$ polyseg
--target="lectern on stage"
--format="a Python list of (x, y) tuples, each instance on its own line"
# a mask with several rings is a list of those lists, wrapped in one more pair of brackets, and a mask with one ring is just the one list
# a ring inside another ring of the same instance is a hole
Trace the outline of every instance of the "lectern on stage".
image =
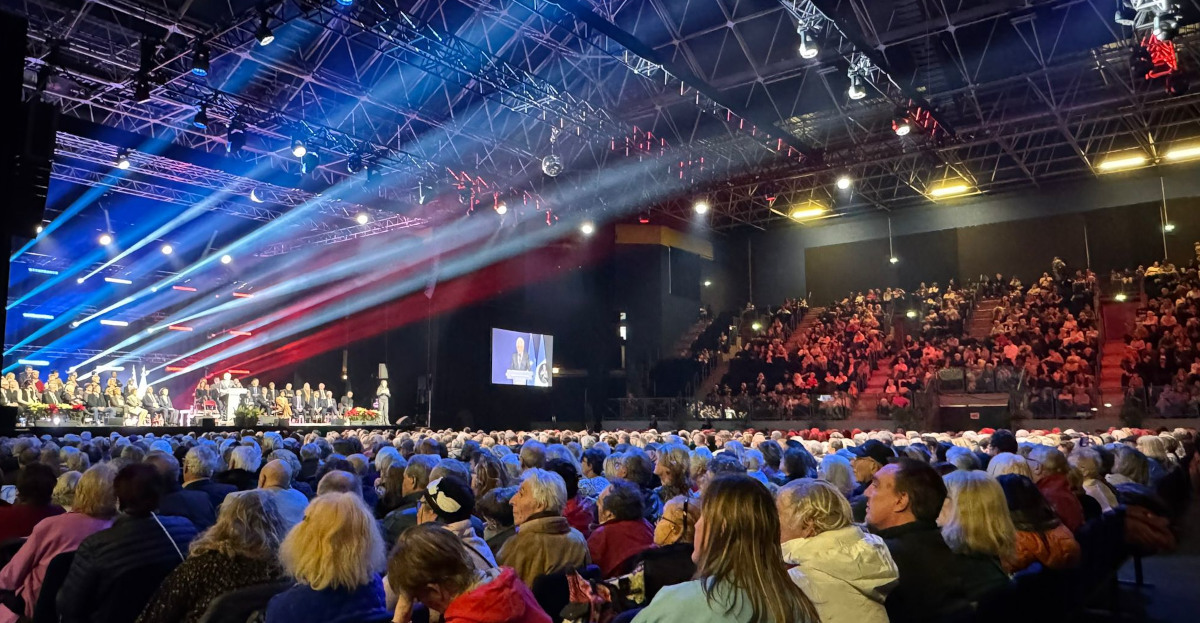
[(533, 373), (529, 371), (513, 370), (507, 370), (505, 373), (505, 377), (511, 381), (513, 385), (529, 385), (533, 378)]
[(244, 388), (229, 388), (223, 390), (226, 401), (226, 409), (225, 414), (227, 419), (232, 419), (241, 402), (243, 396), (248, 395), (248, 390)]

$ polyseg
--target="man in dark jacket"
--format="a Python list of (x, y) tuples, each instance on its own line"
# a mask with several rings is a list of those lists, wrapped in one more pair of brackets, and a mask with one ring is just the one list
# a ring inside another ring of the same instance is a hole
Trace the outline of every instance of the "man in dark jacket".
[(213, 525), (216, 519), (214, 506), (210, 498), (205, 492), (183, 489), (179, 481), (179, 465), (174, 456), (161, 452), (150, 452), (144, 462), (153, 466), (158, 472), (162, 481), (162, 494), (159, 506), (159, 515), (183, 517), (191, 521), (199, 533)]
[(182, 517), (158, 516), (154, 513), (161, 496), (161, 479), (155, 467), (144, 464), (132, 464), (123, 468), (114, 479), (113, 486), (121, 513), (110, 528), (91, 535), (81, 543), (56, 601), (62, 623), (108, 623), (126, 618), (133, 620), (154, 592), (153, 587), (129, 585), (135, 578), (140, 582), (161, 580), (184, 559), (190, 542), (198, 534), (192, 523)]
[(951, 551), (943, 539), (936, 521), (948, 492), (941, 477), (930, 465), (913, 459), (903, 458), (878, 470), (865, 493), (867, 499), (866, 522), (870, 530), (884, 539), (899, 570), (899, 585), (887, 596), (886, 607), (889, 618), (893, 623), (926, 621), (939, 615), (954, 613), (967, 606), (965, 584), (960, 572), (959, 557)]
[(215, 482), (210, 478), (219, 464), (219, 458), (215, 449), (205, 445), (199, 445), (188, 450), (183, 462), (183, 489), (187, 491), (198, 491), (207, 494), (215, 510), (220, 505), (228, 494), (237, 491), (236, 486)]

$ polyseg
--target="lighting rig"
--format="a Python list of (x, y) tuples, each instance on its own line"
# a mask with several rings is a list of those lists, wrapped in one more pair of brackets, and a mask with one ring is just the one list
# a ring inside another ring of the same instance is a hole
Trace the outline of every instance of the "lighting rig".
[(1114, 19), (1117, 23), (1132, 28), (1136, 42), (1132, 49), (1130, 63), (1133, 74), (1142, 77), (1147, 81), (1162, 79), (1167, 92), (1174, 96), (1186, 94), (1190, 85), (1187, 77), (1180, 71), (1174, 39), (1181, 25), (1182, 17), (1178, 3), (1172, 0), (1120, 0)]

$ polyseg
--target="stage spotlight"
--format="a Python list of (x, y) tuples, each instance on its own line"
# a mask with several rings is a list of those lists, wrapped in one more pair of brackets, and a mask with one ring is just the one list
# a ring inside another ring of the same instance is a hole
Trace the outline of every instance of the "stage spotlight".
[(235, 120), (230, 123), (226, 139), (227, 153), (232, 154), (239, 153), (245, 145), (246, 138), (244, 124), (239, 120)]
[(753, 322), (751, 327), (753, 331), (759, 331), (763, 328), (760, 322), (754, 321), (756, 322)]
[(347, 171), (352, 174), (357, 173), (363, 169), (363, 157), (359, 154), (351, 154), (347, 160)]
[(508, 208), (505, 202), (500, 202), (494, 208), (497, 214), (504, 215), (508, 212)]
[(292, 142), (292, 153), (295, 157), (300, 158), (306, 155), (307, 151), (304, 141), (299, 138), (294, 138)]
[(914, 310), (910, 310), (906, 312), (906, 317), (910, 319), (916, 318), (918, 313)]
[(836, 182), (837, 188), (841, 190), (846, 190), (850, 188), (852, 181), (848, 176), (843, 175), (838, 178)]
[(698, 200), (694, 203), (693, 208), (696, 214), (700, 215), (704, 215), (708, 213), (710, 209), (710, 206), (706, 200)]
[(122, 148), (117, 151), (116, 167), (121, 170), (128, 170), (132, 166), (128, 156), (129, 150)]
[(809, 30), (801, 30), (799, 34), (800, 36), (800, 43), (799, 50), (800, 56), (804, 59), (811, 59), (817, 57), (820, 50), (815, 38)]
[(896, 116), (892, 123), (892, 126), (897, 136), (904, 137), (911, 133), (912, 129), (911, 121), (907, 115)]
[(896, 264), (900, 262), (899, 258), (895, 256), (891, 256), (889, 259), (890, 264)]
[(337, 3), (343, 6), (351, 6), (354, 4), (354, 0), (337, 0)]
[(191, 61), (191, 71), (194, 75), (203, 77), (208, 75), (210, 68), (210, 51), (209, 46), (198, 40), (195, 44)]
[(252, 189), (249, 196), (250, 200), (254, 203), (258, 203), (260, 204), (265, 202), (258, 194), (256, 189)]
[(229, 254), (225, 254), (221, 256), (220, 261), (223, 264), (229, 264), (232, 262), (232, 258)]
[(584, 221), (580, 226), (580, 230), (583, 235), (588, 236), (593, 234), (595, 230), (595, 225), (590, 221)]
[(164, 244), (161, 248), (161, 252), (165, 255), (171, 255), (173, 252), (173, 246), (169, 244)]
[(1178, 19), (1172, 12), (1165, 12), (1155, 15), (1152, 30), (1153, 35), (1160, 41), (1169, 41), (1173, 39), (1178, 31)]
[(192, 121), (193, 126), (199, 129), (207, 129), (209, 123), (209, 119), (207, 113), (207, 104), (201, 104)]
[(360, 225), (365, 225), (369, 222), (370, 218), (368, 214), (364, 213), (359, 213), (355, 218), (356, 222)]
[(710, 280), (706, 280), (702, 283), (705, 287), (709, 287), (712, 285), (712, 281)]
[(260, 23), (256, 31), (256, 38), (260, 46), (266, 46), (271, 44), (274, 40), (275, 36), (269, 25), (270, 17), (270, 13), (264, 10), (260, 14)]
[(1112, 407), (1112, 403), (1108, 402), (1107, 402), (1102, 405), (1106, 408), (1110, 408)]
[(311, 174), (316, 170), (319, 165), (319, 154), (314, 151), (309, 151), (301, 158), (302, 170), (302, 174), (307, 175)]
[(38, 225), (35, 230), (36, 234), (40, 234), (44, 231), (44, 227), (42, 225)]
[(863, 99), (866, 95), (866, 83), (862, 76), (856, 74), (850, 75), (850, 84), (847, 92), (850, 99), (855, 100)]
[(342, 380), (348, 380), (348, 375), (346, 374), (342, 374)]
[(99, 236), (98, 241), (102, 246), (106, 246), (110, 245), (114, 241), (114, 237), (109, 233), (103, 233)]
[(1114, 300), (1118, 302), (1125, 302), (1127, 299), (1127, 295), (1123, 293), (1119, 293), (1114, 296)]
[(639, 214), (638, 219), (639, 224), (649, 224), (651, 221), (649, 213), (644, 212)]
[(1163, 225), (1163, 231), (1169, 233), (1174, 231), (1176, 227), (1175, 224), (1171, 223), (1167, 223)]

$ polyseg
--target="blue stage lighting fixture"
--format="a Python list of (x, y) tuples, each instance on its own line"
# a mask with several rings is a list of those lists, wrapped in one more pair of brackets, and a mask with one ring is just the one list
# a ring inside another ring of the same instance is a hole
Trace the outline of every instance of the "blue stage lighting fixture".
[(58, 275), (59, 271), (48, 269), (39, 268), (33, 267), (28, 268), (28, 272), (33, 273), (49, 275)]
[(245, 147), (246, 137), (244, 124), (239, 120), (235, 119), (230, 124), (227, 134), (226, 141), (227, 153), (232, 154), (237, 154)]
[(307, 150), (303, 139), (299, 138), (294, 138), (292, 142), (292, 152), (295, 157), (300, 158), (304, 156), (307, 152)]
[(48, 366), (50, 362), (45, 360), (19, 359), (17, 363), (20, 365), (35, 366)]
[(199, 129), (207, 129), (209, 123), (209, 119), (207, 113), (207, 104), (201, 104), (192, 121), (193, 126)]
[(46, 314), (32, 313), (27, 312), (22, 314), (24, 318), (30, 319), (53, 320), (56, 316)]
[(195, 44), (191, 61), (191, 72), (197, 76), (207, 76), (210, 70), (210, 51), (209, 46), (198, 40)]
[(114, 240), (112, 234), (106, 232), (101, 234), (98, 239), (99, 244), (103, 246), (107, 246), (111, 244)]
[(260, 46), (265, 46), (269, 45), (275, 40), (275, 36), (269, 24), (271, 15), (268, 11), (264, 10), (260, 12), (260, 22), (256, 32), (256, 38)]
[(354, 0), (337, 0), (338, 4), (342, 5), (343, 6), (351, 6), (354, 4)]

